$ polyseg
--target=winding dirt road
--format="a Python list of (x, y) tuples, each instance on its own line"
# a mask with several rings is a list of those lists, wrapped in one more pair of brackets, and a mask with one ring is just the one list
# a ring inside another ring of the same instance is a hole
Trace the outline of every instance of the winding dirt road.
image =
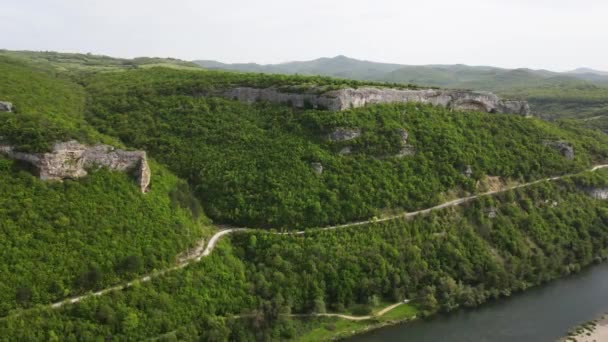
[[(243, 228), (229, 227), (220, 231), (213, 235), (204, 249), (198, 250), (180, 259), (177, 265), (164, 270), (155, 272), (124, 284), (118, 285), (95, 292), (71, 298), (47, 305), (52, 308), (58, 308), (68, 304), (77, 303), (85, 299), (96, 296), (101, 296), (113, 291), (121, 290), (132, 286), (137, 283), (147, 282), (154, 278), (175, 270), (183, 268), (188, 265), (199, 261), (203, 258), (211, 254), (221, 237), (232, 233), (253, 230), (249, 228)], [(553, 181), (572, 176), (573, 174), (559, 176), (542, 179), (514, 186), (457, 199), (429, 208), (412, 212), (408, 212), (379, 219), (373, 219), (332, 226), (313, 229), (316, 230), (331, 230), (352, 227), (404, 218), (409, 218), (428, 213), (432, 211), (460, 205), (478, 198), (529, 186), (547, 181)], [(317, 314), (321, 315), (335, 316), (355, 320), (361, 320), (366, 318), (336, 314)], [(297, 231), (291, 232), (274, 233), (280, 235), (300, 235), (305, 234), (305, 231)], [(593, 167), (586, 171), (595, 171), (599, 169), (607, 168), (608, 164), (601, 164)], [(393, 305), (396, 307), (401, 303)]]

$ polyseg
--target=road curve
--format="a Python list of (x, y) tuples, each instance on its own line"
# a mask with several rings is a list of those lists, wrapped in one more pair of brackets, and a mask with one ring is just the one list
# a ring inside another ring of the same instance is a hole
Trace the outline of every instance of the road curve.
[[(183, 268), (192, 263), (200, 261), (204, 257), (209, 256), (212, 252), (220, 238), (231, 233), (247, 231), (252, 229), (247, 228), (233, 227), (226, 227), (226, 229), (221, 230), (212, 236), (204, 250), (192, 254), (180, 260), (177, 265), (164, 270), (155, 272), (142, 277), (127, 283), (111, 287), (95, 292), (79, 296), (66, 299), (62, 301), (53, 303), (47, 306), (54, 308), (58, 308), (68, 304), (77, 303), (87, 298), (97, 296), (101, 296), (113, 291), (121, 290), (132, 286), (137, 283), (147, 282), (152, 279), (174, 270)], [(572, 176), (572, 174), (546, 178), (514, 186), (457, 199), (440, 204), (433, 207), (412, 212), (403, 213), (379, 219), (373, 219), (326, 227), (313, 229), (310, 231), (331, 230), (359, 226), (368, 224), (388, 221), (403, 218), (408, 218), (427, 213), (436, 210), (457, 206), (478, 198), (504, 192), (537, 184), (546, 181), (553, 181)], [(289, 232), (273, 233), (280, 235), (303, 235), (307, 231), (297, 231), (293, 232)], [(601, 164), (593, 167), (586, 171), (595, 171), (599, 169), (608, 168), (608, 164)], [(329, 315), (345, 318), (348, 316), (336, 314), (317, 314), (320, 315)], [(351, 318), (355, 319), (353, 315)]]

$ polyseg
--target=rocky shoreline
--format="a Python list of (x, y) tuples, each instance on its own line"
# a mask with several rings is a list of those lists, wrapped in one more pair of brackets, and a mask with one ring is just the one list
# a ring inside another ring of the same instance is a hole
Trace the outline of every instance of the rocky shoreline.
[(561, 339), (560, 342), (593, 342), (608, 341), (608, 313), (605, 313), (598, 318), (594, 320), (586, 322), (574, 328), (569, 332), (567, 336)]

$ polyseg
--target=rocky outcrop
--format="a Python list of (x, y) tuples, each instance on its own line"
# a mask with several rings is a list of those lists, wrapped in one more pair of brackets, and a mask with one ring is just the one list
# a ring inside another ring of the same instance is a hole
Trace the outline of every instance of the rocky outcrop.
[(466, 165), (466, 167), (463, 173), (463, 175), (468, 178), (469, 178), (473, 175), (473, 171), (471, 165)]
[(323, 166), (321, 163), (317, 162), (312, 162), (310, 165), (313, 170), (316, 174), (321, 175), (323, 172)]
[(395, 156), (400, 157), (410, 156), (415, 154), (415, 149), (412, 145), (408, 144), (408, 140), (409, 136), (408, 132), (404, 129), (399, 129), (398, 132), (400, 136), (401, 140), (401, 149), (397, 155)]
[(557, 151), (568, 160), (573, 160), (575, 155), (574, 153), (574, 149), (568, 142), (564, 141), (550, 141), (546, 140), (548, 141), (543, 141), (543, 144), (556, 150)]
[(220, 96), (248, 103), (253, 103), (257, 101), (266, 101), (290, 105), (296, 108), (309, 108), (324, 109), (336, 111), (360, 107), (371, 104), (417, 102), (418, 103), (426, 103), (455, 110), (470, 111), (478, 111), (496, 113), (506, 113), (529, 116), (530, 110), (528, 103), (524, 101), (502, 101), (494, 94), (489, 92), (433, 89), (420, 90), (364, 87), (355, 89), (349, 88), (330, 91), (319, 94), (314, 88), (309, 92), (300, 93), (284, 91), (276, 88), (261, 88), (240, 87), (228, 90), (219, 93)]
[(361, 136), (361, 131), (359, 128), (349, 129), (342, 128), (338, 128), (331, 133), (329, 134), (328, 139), (333, 142), (336, 142), (347, 141), (355, 139)]
[(492, 207), (485, 209), (485, 212), (488, 218), (492, 219), (497, 217), (497, 209), (493, 207)]
[(339, 151), (339, 155), (350, 155), (352, 152), (352, 147), (350, 146), (345, 146)]
[(80, 178), (87, 175), (87, 169), (101, 167), (106, 167), (111, 170), (126, 172), (133, 172), (142, 192), (148, 191), (151, 178), (151, 174), (144, 151), (127, 151), (116, 149), (112, 146), (104, 145), (87, 146), (75, 141), (55, 143), (51, 152), (47, 153), (25, 153), (16, 151), (10, 146), (0, 146), (0, 152), (14, 159), (26, 162), (34, 166), (41, 180), (59, 180)]
[(608, 200), (608, 188), (588, 188), (590, 189), (586, 189), (586, 191), (589, 195), (595, 199), (604, 200)]
[(4, 101), (0, 101), (0, 112), (12, 112), (14, 107), (12, 103)]

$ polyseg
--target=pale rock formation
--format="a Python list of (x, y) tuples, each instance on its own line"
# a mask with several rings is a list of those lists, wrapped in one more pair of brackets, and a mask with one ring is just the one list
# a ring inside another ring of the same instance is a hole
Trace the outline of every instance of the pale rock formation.
[(497, 217), (497, 209), (493, 207), (491, 207), (485, 210), (488, 218), (492, 219)]
[(398, 154), (395, 156), (400, 158), (402, 157), (415, 155), (415, 149), (412, 145), (408, 144), (408, 140), (409, 136), (408, 132), (404, 129), (399, 129), (399, 131), (398, 132), (401, 138), (401, 143), (402, 147)]
[(15, 151), (13, 147), (5, 145), (0, 145), (0, 152), (14, 159), (26, 162), (32, 165), (37, 169), (41, 180), (59, 180), (80, 178), (87, 175), (86, 169), (98, 167), (106, 167), (111, 170), (125, 172), (134, 172), (139, 186), (142, 192), (148, 191), (151, 178), (151, 172), (148, 165), (145, 151), (127, 151), (116, 149), (112, 146), (104, 145), (87, 146), (75, 141), (67, 142), (59, 142), (54, 145), (52, 151), (48, 153), (27, 153)]
[(463, 173), (466, 177), (470, 178), (472, 176), (473, 172), (471, 165), (467, 165), (464, 172)]
[(311, 167), (315, 173), (321, 175), (323, 172), (323, 165), (321, 163), (317, 162), (314, 162), (310, 164)]
[(596, 199), (603, 200), (608, 200), (608, 188), (589, 188), (591, 189), (587, 189), (587, 193), (592, 197)]
[(350, 146), (346, 146), (344, 147), (339, 151), (339, 155), (348, 155), (352, 153), (352, 148)]
[(544, 141), (543, 144), (556, 150), (557, 151), (568, 160), (573, 160), (575, 155), (574, 153), (574, 149), (568, 142), (559, 140), (561, 141)]
[(290, 92), (274, 88), (261, 88), (239, 87), (213, 94), (248, 103), (253, 103), (257, 101), (266, 101), (285, 104), (298, 108), (313, 108), (337, 111), (360, 107), (370, 104), (395, 103), (404, 103), (408, 102), (425, 103), (461, 111), (478, 111), (496, 113), (506, 113), (529, 116), (530, 110), (528, 103), (524, 101), (504, 101), (499, 99), (497, 95), (489, 92), (475, 91), (429, 89), (420, 90), (364, 87), (355, 89), (351, 88), (342, 89), (319, 93), (314, 88), (307, 92), (302, 93)]
[(328, 139), (333, 142), (336, 142), (347, 141), (355, 139), (361, 136), (361, 130), (358, 128), (349, 129), (343, 128), (338, 128), (328, 135)]
[(0, 101), (0, 112), (12, 112), (14, 107), (12, 103), (4, 101)]

